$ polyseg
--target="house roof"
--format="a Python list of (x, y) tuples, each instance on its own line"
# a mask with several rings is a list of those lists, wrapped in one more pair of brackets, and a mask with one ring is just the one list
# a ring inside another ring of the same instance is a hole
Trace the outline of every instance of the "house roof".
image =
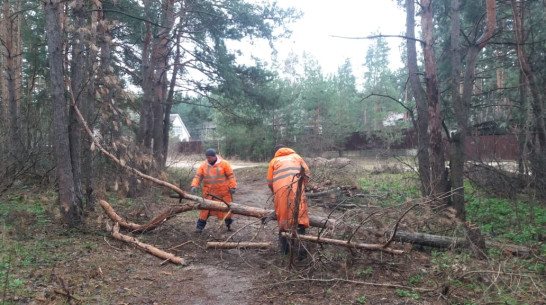
[(182, 128), (184, 133), (188, 135), (188, 137), (192, 137), (191, 136), (184, 123), (182, 119), (179, 114), (170, 114), (169, 120), (170, 119), (171, 126), (176, 127)]

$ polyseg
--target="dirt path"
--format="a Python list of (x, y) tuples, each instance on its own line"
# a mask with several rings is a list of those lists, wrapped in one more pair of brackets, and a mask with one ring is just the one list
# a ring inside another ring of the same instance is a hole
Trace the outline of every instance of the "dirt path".
[[(263, 228), (260, 221), (254, 218), (237, 215), (234, 216), (233, 232), (228, 232), (222, 222), (213, 217), (209, 218), (205, 230), (200, 234), (194, 233), (197, 211), (183, 214), (171, 223), (148, 235), (142, 236), (141, 241), (153, 243), (160, 241), (165, 246), (167, 242), (174, 251), (186, 260), (187, 265), (183, 267), (166, 265), (160, 269), (170, 270), (163, 272), (151, 266), (148, 270), (140, 268), (139, 272), (144, 272), (142, 276), (156, 274), (153, 278), (154, 288), (145, 290), (147, 295), (154, 295), (156, 304), (262, 304), (261, 286), (267, 283), (270, 270), (275, 263), (281, 263), (276, 246), (277, 232), (276, 223), (272, 222)], [(273, 205), (269, 190), (265, 181), (266, 166), (248, 170), (248, 166), (237, 166), (234, 171), (238, 180), (238, 187), (234, 198), (234, 202), (252, 206), (272, 209)], [(269, 249), (237, 249), (223, 250), (205, 249), (207, 241), (264, 241), (273, 242), (273, 247)], [(133, 253), (151, 260), (158, 260), (143, 253)], [(176, 289), (159, 289), (160, 286), (171, 287)], [(171, 291), (165, 295), (165, 290)]]

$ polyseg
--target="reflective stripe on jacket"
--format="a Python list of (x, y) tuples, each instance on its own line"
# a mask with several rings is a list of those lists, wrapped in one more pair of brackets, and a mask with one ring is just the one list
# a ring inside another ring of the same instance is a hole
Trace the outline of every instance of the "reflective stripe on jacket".
[[(294, 150), (285, 147), (280, 149), (276, 152), (275, 156), (270, 162), (267, 177), (267, 184), (272, 187), (274, 194), (274, 203), (279, 229), (280, 230), (288, 230), (294, 223), (293, 217), (298, 181), (298, 175), (302, 166), (304, 167), (306, 178), (304, 178), (304, 184), (307, 182), (310, 174), (308, 166), (303, 159)], [(305, 190), (304, 185), (301, 191), (301, 197), (298, 216), (298, 224), (308, 227), (309, 223), (308, 211), (305, 194)]]

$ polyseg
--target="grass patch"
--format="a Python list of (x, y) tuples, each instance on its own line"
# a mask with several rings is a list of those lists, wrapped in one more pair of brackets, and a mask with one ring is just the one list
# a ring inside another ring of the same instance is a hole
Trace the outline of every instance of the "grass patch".
[(413, 173), (403, 172), (399, 173), (386, 173), (366, 175), (358, 181), (358, 185), (364, 192), (378, 198), (376, 203), (380, 206), (389, 206), (398, 205), (407, 201), (420, 197), (420, 192), (416, 182), (417, 182), (416, 177)]
[(502, 240), (520, 244), (534, 244), (546, 235), (546, 210), (542, 207), (525, 200), (512, 200), (504, 198), (485, 197), (469, 183), (466, 186), (466, 198), (467, 204), (466, 209), (467, 219), (473, 223), (481, 226), (483, 232)]

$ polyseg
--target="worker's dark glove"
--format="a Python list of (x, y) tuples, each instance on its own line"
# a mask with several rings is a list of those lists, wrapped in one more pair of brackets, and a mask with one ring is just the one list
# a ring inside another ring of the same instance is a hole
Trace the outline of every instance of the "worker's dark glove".
[(191, 191), (190, 189), (191, 193), (195, 194), (197, 191), (197, 187), (191, 187)]
[(233, 188), (229, 190), (231, 191), (230, 192), (232, 195), (235, 194), (236, 190), (237, 189)]
[(274, 219), (276, 219), (276, 215), (275, 212), (272, 212), (271, 214), (266, 217), (261, 218), (263, 226), (264, 225), (267, 225), (268, 222)]

